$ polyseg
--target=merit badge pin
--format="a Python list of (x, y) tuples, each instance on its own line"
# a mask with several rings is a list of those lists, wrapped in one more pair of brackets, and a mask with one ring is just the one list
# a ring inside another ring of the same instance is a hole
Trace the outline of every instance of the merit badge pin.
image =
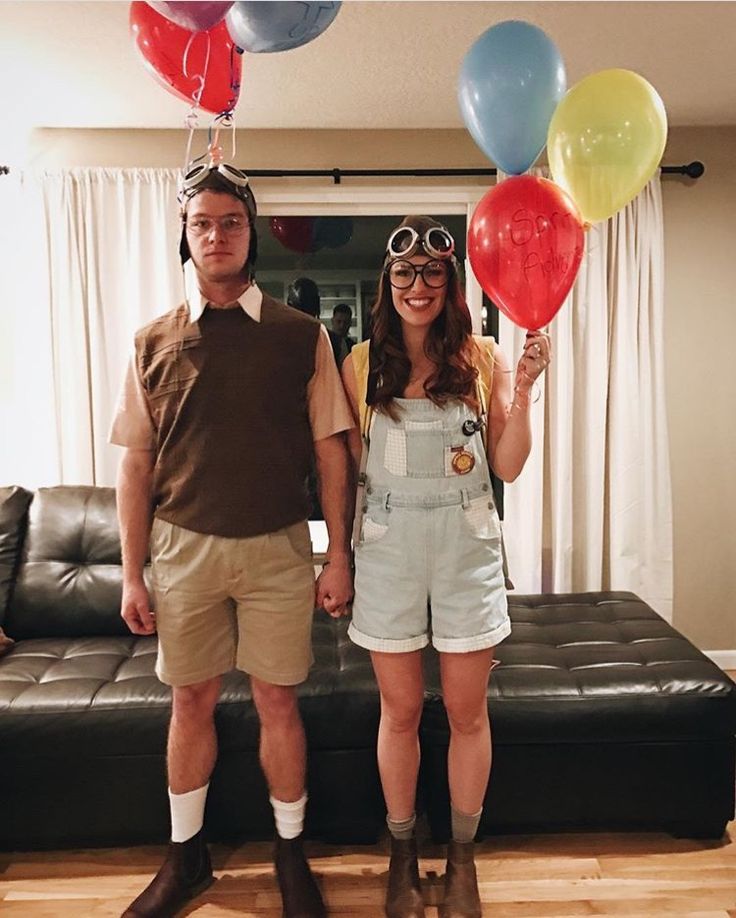
[(474, 455), (463, 447), (457, 447), (452, 449), (453, 455), (451, 462), (452, 467), (454, 472), (460, 475), (468, 474), (474, 467), (475, 463), (475, 459)]

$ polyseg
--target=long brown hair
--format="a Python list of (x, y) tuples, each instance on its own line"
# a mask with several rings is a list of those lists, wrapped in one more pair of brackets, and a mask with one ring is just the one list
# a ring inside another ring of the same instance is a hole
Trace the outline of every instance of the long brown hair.
[[(425, 353), (437, 367), (424, 385), (425, 395), (436, 405), (443, 406), (452, 400), (460, 400), (476, 411), (480, 410), (476, 383), (478, 372), (474, 364), (477, 348), (473, 339), (471, 317), (460, 284), (455, 256), (450, 259), (450, 268), (443, 310), (430, 326), (425, 344)], [(405, 349), (401, 321), (393, 303), (392, 289), (384, 267), (378, 285), (377, 298), (371, 308), (372, 327), (367, 402), (397, 420), (398, 413), (394, 399), (402, 396), (410, 377), (411, 363)], [(401, 225), (413, 226), (421, 235), (428, 227), (441, 225), (429, 217), (406, 217)]]

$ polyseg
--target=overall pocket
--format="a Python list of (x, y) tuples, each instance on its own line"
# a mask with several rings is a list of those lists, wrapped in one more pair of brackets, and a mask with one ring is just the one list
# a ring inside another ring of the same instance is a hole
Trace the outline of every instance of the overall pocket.
[(381, 541), (387, 534), (389, 527), (389, 512), (386, 508), (379, 504), (369, 504), (363, 515), (360, 538), (360, 545), (365, 546)]
[(475, 538), (485, 540), (501, 540), (501, 531), (500, 522), (497, 511), (493, 502), (488, 495), (483, 495), (470, 500), (467, 507), (462, 508), (462, 518), (470, 534)]

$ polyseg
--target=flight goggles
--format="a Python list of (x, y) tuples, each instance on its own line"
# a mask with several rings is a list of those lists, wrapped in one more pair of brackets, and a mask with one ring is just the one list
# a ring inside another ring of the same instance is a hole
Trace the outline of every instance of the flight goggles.
[(180, 183), (179, 192), (179, 200), (182, 205), (200, 191), (210, 187), (226, 191), (244, 202), (253, 220), (257, 211), (255, 199), (249, 185), (249, 179), (245, 172), (227, 163), (221, 163), (216, 166), (203, 163), (199, 163), (188, 170), (184, 175)]
[(390, 258), (406, 258), (412, 256), (420, 246), (426, 254), (437, 259), (449, 259), (454, 252), (455, 246), (454, 240), (447, 229), (440, 226), (430, 227), (422, 235), (409, 225), (396, 228), (389, 238), (387, 246), (387, 252)]

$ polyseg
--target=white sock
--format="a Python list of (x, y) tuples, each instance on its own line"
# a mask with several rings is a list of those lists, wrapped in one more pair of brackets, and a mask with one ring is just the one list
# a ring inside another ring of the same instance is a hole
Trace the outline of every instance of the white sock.
[(307, 797), (306, 791), (299, 800), (292, 802), (284, 802), (270, 796), (270, 802), (273, 808), (277, 834), (284, 839), (292, 839), (300, 835), (303, 829)]
[(173, 842), (183, 842), (188, 840), (198, 833), (203, 827), (205, 806), (209, 783), (202, 787), (182, 794), (173, 794), (169, 788), (169, 795), (172, 827), (171, 838)]

